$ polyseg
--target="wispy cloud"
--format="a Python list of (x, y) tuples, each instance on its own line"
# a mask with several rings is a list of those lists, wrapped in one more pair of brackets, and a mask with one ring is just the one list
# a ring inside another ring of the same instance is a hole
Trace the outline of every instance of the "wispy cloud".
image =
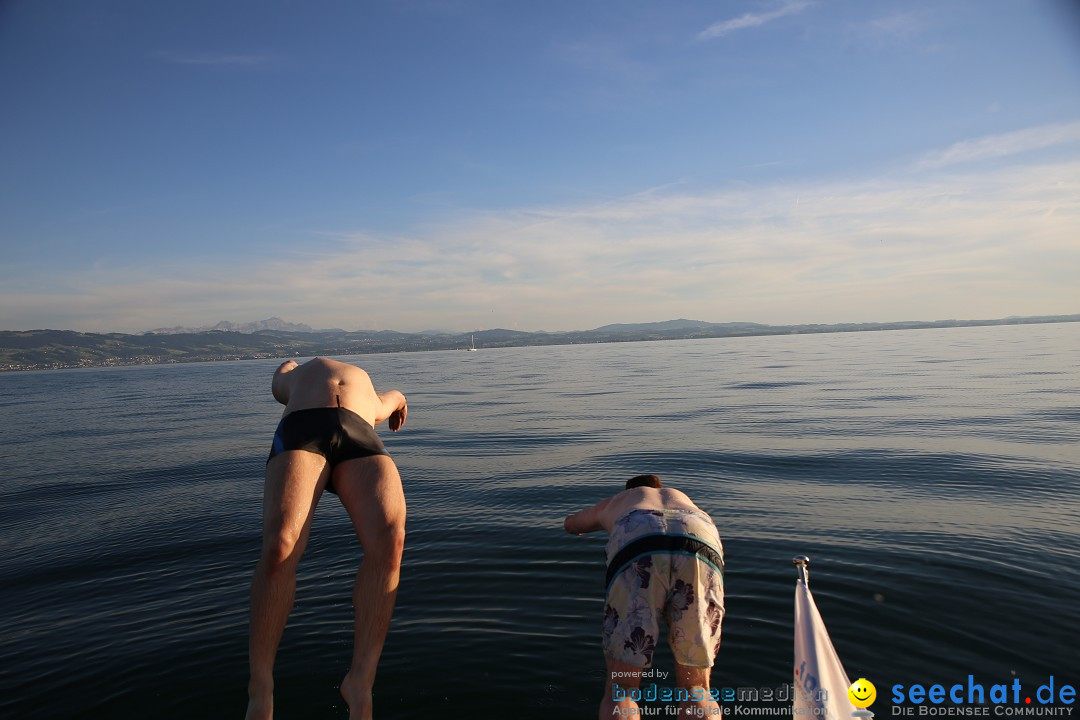
[(763, 25), (783, 17), (800, 12), (811, 4), (806, 0), (790, 0), (781, 7), (772, 11), (760, 13), (747, 13), (739, 17), (715, 23), (699, 34), (697, 39), (704, 40), (722, 37), (736, 31)]
[(259, 54), (194, 53), (163, 52), (157, 54), (158, 59), (177, 64), (192, 65), (223, 66), (242, 66), (250, 67), (268, 64), (272, 60), (271, 56)]
[(923, 30), (925, 26), (924, 20), (914, 13), (906, 12), (879, 18), (870, 22), (869, 26), (873, 31), (900, 39), (909, 39)]
[(982, 137), (958, 142), (945, 149), (926, 154), (916, 164), (916, 169), (936, 169), (948, 166), (1001, 158), (1041, 149), (1073, 143), (1080, 141), (1080, 121), (1049, 125)]
[(152, 327), (281, 316), (319, 326), (398, 329), (516, 327), (527, 330), (583, 329), (613, 322), (689, 317), (715, 321), (816, 322), (977, 317), (1077, 312), (1074, 270), (1080, 263), (1074, 229), (1080, 225), (1080, 159), (1040, 165), (1015, 165), (984, 171), (886, 179), (857, 178), (841, 183), (780, 184), (694, 193), (679, 185), (594, 204), (460, 215), (413, 228), (397, 236), (347, 232), (321, 237), (287, 256), (239, 265), (208, 256), (173, 268), (102, 265), (81, 274), (55, 278), (48, 288), (6, 281), (0, 297), (0, 327), (46, 326), (102, 330), (140, 330)]

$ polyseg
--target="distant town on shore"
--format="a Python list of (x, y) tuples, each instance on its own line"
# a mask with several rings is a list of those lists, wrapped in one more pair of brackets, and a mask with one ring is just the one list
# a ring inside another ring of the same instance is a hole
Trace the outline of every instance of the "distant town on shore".
[(251, 323), (222, 322), (207, 328), (161, 328), (141, 334), (93, 333), (59, 330), (0, 331), (0, 372), (7, 371), (296, 357), (358, 355), (376, 353), (505, 348), (513, 347), (695, 339), (800, 334), (855, 332), (1080, 322), (1080, 314), (1068, 315), (1016, 317), (990, 320), (956, 320), (865, 323), (774, 325), (746, 322), (715, 323), (684, 319), (645, 323), (608, 325), (590, 330), (557, 332), (527, 332), (504, 329), (493, 329), (462, 333), (433, 331), (423, 332), (319, 330), (275, 318)]

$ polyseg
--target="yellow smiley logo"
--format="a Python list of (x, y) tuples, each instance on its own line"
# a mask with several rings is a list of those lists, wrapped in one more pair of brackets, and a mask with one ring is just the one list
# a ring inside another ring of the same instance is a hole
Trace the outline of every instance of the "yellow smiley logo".
[(850, 686), (848, 693), (849, 698), (854, 706), (861, 708), (866, 708), (872, 704), (876, 698), (876, 688), (871, 682), (864, 678), (860, 678)]

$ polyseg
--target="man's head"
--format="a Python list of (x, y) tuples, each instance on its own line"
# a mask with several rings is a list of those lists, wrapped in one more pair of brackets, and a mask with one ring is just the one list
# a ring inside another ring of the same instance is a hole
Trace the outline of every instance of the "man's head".
[(650, 474), (639, 475), (632, 478), (626, 482), (626, 488), (627, 490), (639, 487), (649, 487), (659, 489), (663, 487), (661, 480), (657, 475)]

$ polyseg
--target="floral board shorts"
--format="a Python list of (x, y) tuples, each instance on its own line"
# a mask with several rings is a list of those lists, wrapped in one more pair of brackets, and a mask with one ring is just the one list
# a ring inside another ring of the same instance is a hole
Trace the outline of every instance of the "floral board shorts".
[(698, 510), (639, 510), (629, 512), (614, 524), (608, 546), (608, 583), (603, 625), (603, 648), (608, 657), (631, 666), (650, 667), (659, 633), (659, 622), (662, 618), (668, 626), (668, 640), (676, 662), (683, 666), (699, 668), (711, 667), (719, 648), (724, 607), (722, 545), (716, 529), (708, 515)]

